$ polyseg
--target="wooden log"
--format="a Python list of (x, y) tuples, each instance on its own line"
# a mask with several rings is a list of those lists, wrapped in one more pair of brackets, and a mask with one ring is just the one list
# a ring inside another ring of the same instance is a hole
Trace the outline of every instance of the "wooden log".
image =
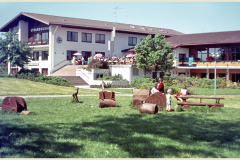
[(154, 94), (153, 94), (146, 99), (145, 102), (146, 103), (156, 104), (158, 108), (159, 107), (162, 108), (166, 108), (166, 96), (163, 94), (159, 92)]
[(104, 100), (100, 99), (99, 102), (99, 108), (110, 107), (115, 107), (116, 105), (116, 101), (111, 99), (102, 99)]
[(21, 105), (25, 111), (26, 109), (27, 111), (27, 106), (25, 100), (21, 97), (14, 97), (16, 101), (17, 100), (20, 106)]
[(3, 101), (2, 100), (2, 104), (1, 107), (2, 105), (2, 110), (6, 111), (7, 112), (12, 111), (16, 112), (20, 112), (24, 110), (24, 107), (22, 105), (21, 106), (17, 100), (19, 99), (12, 97), (5, 97)]
[(143, 104), (138, 107), (138, 111), (141, 113), (147, 113), (156, 114), (158, 112), (158, 108), (156, 104), (146, 103)]
[(137, 105), (139, 104), (134, 102), (143, 102), (149, 97), (151, 92), (150, 91), (149, 89), (133, 89), (133, 100), (132, 98), (133, 102), (133, 105), (139, 106)]

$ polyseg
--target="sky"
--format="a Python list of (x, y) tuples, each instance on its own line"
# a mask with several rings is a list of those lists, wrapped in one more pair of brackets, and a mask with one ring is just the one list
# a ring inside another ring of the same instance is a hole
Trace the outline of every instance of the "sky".
[(146, 26), (171, 29), (187, 34), (198, 33), (227, 31), (240, 30), (240, 22), (238, 18), (240, 17), (240, 2), (120, 2), (116, 2), (0, 2), (0, 28), (16, 16), (21, 12), (26, 12), (44, 14), (59, 16), (79, 18), (112, 22)]

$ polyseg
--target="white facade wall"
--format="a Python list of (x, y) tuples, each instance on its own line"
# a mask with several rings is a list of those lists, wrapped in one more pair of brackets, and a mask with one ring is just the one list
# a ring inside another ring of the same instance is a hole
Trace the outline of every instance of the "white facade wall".
[[(67, 60), (67, 51), (76, 51), (80, 53), (83, 51), (87, 51), (92, 53), (93, 56), (96, 52), (105, 52), (106, 57), (109, 53), (108, 52), (108, 40), (109, 40), (111, 36), (111, 32), (101, 31), (90, 30), (82, 29), (68, 28), (64, 28), (59, 26), (54, 35), (54, 42), (53, 40), (54, 46), (54, 65), (55, 65), (62, 62), (62, 61)], [(78, 33), (78, 42), (71, 41), (67, 41), (67, 31), (76, 32)], [(87, 33), (92, 33), (92, 43), (84, 42), (82, 42), (82, 32)], [(97, 43), (95, 43), (95, 36), (96, 32), (98, 34), (105, 34), (105, 44)], [(61, 37), (62, 38), (62, 42), (61, 43), (57, 43), (57, 37)]]
[(186, 58), (190, 57), (189, 56), (189, 49), (187, 48), (176, 48), (175, 51), (175, 55), (177, 58), (178, 59), (179, 58), (179, 54), (186, 54)]
[(128, 45), (128, 37), (137, 37), (137, 44), (140, 44), (141, 39), (143, 39), (143, 35), (142, 35), (123, 33), (116, 32), (116, 35), (114, 43), (114, 49), (113, 56), (120, 57), (125, 56), (129, 53), (125, 53), (125, 54), (120, 51), (122, 50), (134, 47), (135, 46)]
[(26, 22), (22, 20), (20, 20), (19, 23), (19, 40), (21, 41), (28, 42), (28, 22)]

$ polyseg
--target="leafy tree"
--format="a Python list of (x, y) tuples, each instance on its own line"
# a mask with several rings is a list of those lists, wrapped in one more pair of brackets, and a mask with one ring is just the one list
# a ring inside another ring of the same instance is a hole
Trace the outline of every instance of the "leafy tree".
[[(5, 39), (0, 38), (0, 59), (4, 57), (6, 57), (4, 61), (7, 63), (10, 62), (12, 66), (18, 66), (22, 68), (23, 68), (26, 63), (30, 62), (31, 58), (32, 58), (32, 54), (31, 52), (33, 48), (31, 48), (22, 41), (17, 40), (13, 40), (13, 37), (14, 33), (8, 32), (3, 35), (5, 35)], [(8, 57), (10, 58), (7, 58)]]
[(135, 47), (136, 56), (135, 58), (137, 62), (137, 68), (139, 69), (143, 69), (144, 71), (144, 77), (146, 76), (146, 72), (148, 72), (152, 70), (165, 72), (168, 71), (173, 68), (174, 53), (172, 53), (170, 46), (170, 44), (164, 41), (165, 37), (158, 34), (160, 33), (156, 34), (154, 38), (151, 38), (151, 34), (146, 37), (145, 36), (139, 45), (138, 43)]

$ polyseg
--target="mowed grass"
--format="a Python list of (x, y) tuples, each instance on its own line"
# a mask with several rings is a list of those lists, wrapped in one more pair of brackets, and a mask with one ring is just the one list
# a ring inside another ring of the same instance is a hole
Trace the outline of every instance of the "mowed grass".
[[(181, 112), (168, 112), (159, 110), (158, 114), (140, 114), (135, 107), (131, 105), (132, 100), (131, 96), (126, 97), (116, 96), (117, 107), (102, 108), (98, 108), (98, 96), (88, 97), (79, 96), (80, 103), (72, 103), (71, 97), (59, 98), (25, 98), (27, 104), (28, 110), (34, 113), (25, 116), (20, 113), (14, 113), (8, 114), (0, 111), (0, 157), (3, 158), (101, 158), (240, 158), (240, 105), (238, 95), (226, 95), (224, 100), (220, 100), (226, 105), (220, 109), (211, 110), (206, 107), (192, 107), (192, 110)], [(172, 109), (176, 102), (174, 99), (172, 103)]]
[[(137, 111), (137, 107), (132, 106), (132, 96), (116, 96), (117, 107), (102, 108), (98, 108), (98, 96), (80, 96), (84, 94), (93, 94), (98, 95), (99, 91), (87, 90), (80, 89), (79, 103), (73, 103), (71, 96), (58, 98), (25, 98), (28, 110), (34, 112), (28, 115), (23, 115), (20, 113), (6, 113), (0, 110), (0, 157), (3, 158), (240, 158), (240, 113), (239, 90), (229, 89), (217, 89), (217, 95), (226, 99), (219, 101), (225, 105), (220, 109), (210, 109), (206, 107), (193, 106), (191, 110), (186, 110), (182, 112), (167, 112), (160, 109), (157, 114), (141, 114)], [(63, 87), (17, 79), (9, 78), (0, 78), (0, 95), (8, 96), (13, 95), (38, 95), (61, 94), (71, 95), (74, 91), (74, 87)], [(195, 88), (194, 93), (204, 96), (213, 96), (214, 89), (201, 89)], [(132, 93), (132, 89), (111, 89), (106, 90), (130, 94)], [(172, 108), (173, 110), (177, 100), (172, 98)], [(0, 104), (4, 101), (0, 98)], [(215, 100), (203, 100), (212, 102)]]
[[(0, 78), (0, 96), (5, 96), (22, 95), (70, 95), (74, 93), (75, 92), (75, 88), (73, 87), (67, 87), (54, 85), (31, 81), (22, 79), (10, 78)], [(99, 91), (84, 89), (80, 89), (79, 92), (79, 94), (98, 94)]]

